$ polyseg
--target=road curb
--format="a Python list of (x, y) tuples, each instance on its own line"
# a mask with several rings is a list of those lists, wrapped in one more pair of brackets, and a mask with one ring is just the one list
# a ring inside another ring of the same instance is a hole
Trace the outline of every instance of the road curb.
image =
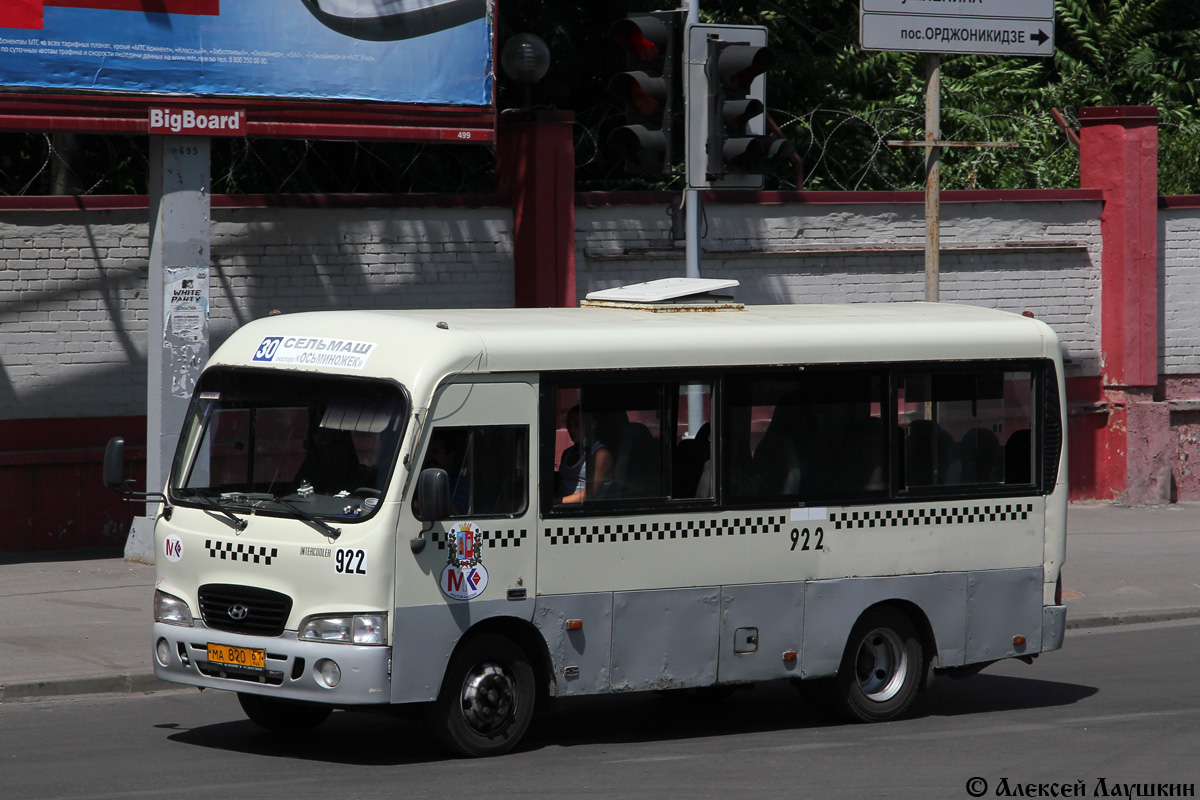
[(11, 682), (0, 686), (0, 703), (22, 700), (94, 694), (125, 694), (154, 692), (182, 688), (178, 685), (159, 680), (151, 673), (139, 673), (61, 678), (38, 681)]
[(1188, 608), (1164, 609), (1121, 612), (1109, 614), (1085, 616), (1072, 618), (1068, 608), (1066, 628), (1070, 630), (1171, 621), (1196, 618), (1200, 618), (1200, 607), (1186, 607)]

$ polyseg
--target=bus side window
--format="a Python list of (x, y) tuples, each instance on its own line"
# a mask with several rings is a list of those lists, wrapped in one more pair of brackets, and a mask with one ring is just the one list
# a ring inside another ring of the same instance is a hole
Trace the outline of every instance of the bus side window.
[(524, 426), (496, 426), (438, 427), (432, 432), (421, 469), (437, 468), (446, 469), (450, 482), (452, 518), (514, 516), (522, 513), (527, 507), (528, 428)]
[(619, 508), (621, 501), (635, 501), (638, 506), (653, 501), (708, 499), (714, 498), (712, 454), (714, 450), (711, 428), (713, 383), (670, 380), (614, 381), (602, 380), (547, 383), (543, 398), (543, 458), (552, 458), (555, 470), (543, 485), (545, 505), (567, 510), (581, 502), (599, 501)]
[(902, 375), (898, 405), (903, 488), (984, 486), (1002, 484), (1029, 484), (1032, 480), (1032, 454), (1033, 372), (983, 364), (952, 371)]
[(811, 503), (840, 498), (855, 498), (864, 492), (879, 493), (885, 489), (884, 470), (887, 441), (883, 417), (885, 380), (881, 370), (810, 370), (799, 374), (794, 370), (744, 376), (727, 383), (723, 433), (725, 494), (734, 501), (795, 502)]

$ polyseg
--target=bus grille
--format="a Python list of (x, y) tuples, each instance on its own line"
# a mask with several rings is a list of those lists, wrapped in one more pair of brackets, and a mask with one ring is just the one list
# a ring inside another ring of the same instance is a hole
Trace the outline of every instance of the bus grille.
[(217, 584), (209, 584), (200, 587), (198, 594), (201, 614), (206, 625), (210, 628), (234, 633), (263, 636), (278, 636), (283, 633), (292, 605), (292, 599), (281, 593), (254, 587)]

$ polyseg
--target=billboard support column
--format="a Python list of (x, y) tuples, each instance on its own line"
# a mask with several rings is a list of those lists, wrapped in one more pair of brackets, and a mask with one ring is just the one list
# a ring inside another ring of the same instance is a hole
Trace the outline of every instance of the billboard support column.
[[(207, 136), (150, 136), (149, 306), (147, 346), (147, 440), (146, 491), (162, 491), (189, 400), (209, 351), (210, 192), (210, 140)], [(135, 520), (125, 557), (152, 562), (154, 553), (147, 517)]]
[(575, 263), (574, 164), (573, 132), (574, 114), (570, 112), (537, 110), (505, 113), (501, 118), (497, 134), (497, 181), (499, 191), (511, 193), (513, 214), (514, 302), (517, 307), (573, 307), (577, 305)]

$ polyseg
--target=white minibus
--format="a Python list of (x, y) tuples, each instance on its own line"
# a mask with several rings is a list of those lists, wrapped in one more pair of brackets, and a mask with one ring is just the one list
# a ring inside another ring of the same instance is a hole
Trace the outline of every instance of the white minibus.
[[(495, 755), (515, 747), (543, 699), (605, 693), (722, 687), (785, 679), (815, 690), (853, 721), (890, 720), (904, 713), (937, 674), (967, 675), (1003, 658), (1032, 659), (1061, 647), (1066, 617), (1061, 595), (1067, 503), (1063, 372), (1059, 341), (1049, 326), (1026, 316), (960, 305), (919, 303), (763, 306), (588, 304), (572, 309), (337, 311), (270, 316), (239, 328), (210, 358), (191, 400), (155, 525), (156, 581), (152, 648), (156, 674), (163, 680), (236, 692), (249, 719), (270, 730), (292, 732), (320, 724), (332, 710), (405, 705), (423, 711), (439, 741), (463, 756)], [(120, 441), (106, 455), (106, 483), (122, 488)]]

